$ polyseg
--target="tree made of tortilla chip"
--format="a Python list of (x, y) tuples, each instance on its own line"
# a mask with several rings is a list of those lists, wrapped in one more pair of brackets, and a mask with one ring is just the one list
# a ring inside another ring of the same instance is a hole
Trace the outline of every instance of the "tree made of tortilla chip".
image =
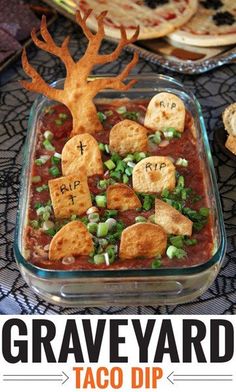
[(138, 26), (131, 38), (127, 38), (126, 32), (124, 26), (120, 26), (121, 38), (117, 46), (113, 52), (109, 54), (99, 54), (99, 50), (103, 39), (105, 35), (104, 28), (104, 19), (107, 13), (106, 11), (102, 12), (97, 18), (98, 28), (96, 33), (92, 33), (85, 22), (93, 10), (89, 10), (82, 16), (78, 10), (76, 14), (76, 21), (81, 27), (88, 40), (88, 44), (84, 56), (77, 61), (74, 61), (68, 49), (69, 37), (66, 37), (61, 46), (57, 46), (47, 28), (45, 15), (42, 18), (40, 31), (43, 40), (38, 39), (34, 29), (31, 34), (33, 42), (41, 49), (59, 57), (65, 65), (66, 71), (66, 76), (63, 89), (58, 89), (48, 85), (34, 68), (29, 64), (25, 49), (23, 50), (22, 59), (23, 68), (26, 73), (33, 80), (30, 82), (25, 80), (21, 81), (22, 86), (29, 90), (43, 94), (50, 99), (58, 101), (67, 106), (72, 114), (73, 124), (72, 136), (78, 134), (86, 132), (93, 133), (103, 130), (102, 125), (98, 118), (93, 98), (103, 89), (116, 89), (122, 91), (128, 90), (137, 80), (131, 80), (127, 85), (123, 81), (137, 62), (138, 58), (136, 52), (131, 61), (118, 76), (114, 76), (94, 79), (89, 81), (88, 78), (94, 66), (111, 62), (118, 58), (124, 46), (135, 41), (138, 38), (139, 30)]

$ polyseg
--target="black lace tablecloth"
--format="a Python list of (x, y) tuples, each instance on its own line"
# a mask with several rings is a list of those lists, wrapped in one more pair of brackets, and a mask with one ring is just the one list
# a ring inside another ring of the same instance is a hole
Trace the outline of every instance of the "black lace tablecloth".
[[(188, 304), (173, 306), (147, 306), (79, 308), (62, 308), (46, 303), (36, 296), (26, 284), (19, 273), (13, 254), (13, 240), (18, 199), (20, 175), (23, 157), (22, 152), (27, 130), (27, 124), (30, 108), (35, 98), (34, 94), (27, 92), (20, 87), (18, 80), (24, 78), (20, 60), (0, 74), (0, 314), (236, 314), (236, 252), (235, 248), (236, 236), (236, 162), (229, 159), (212, 142), (211, 144), (220, 193), (223, 206), (228, 241), (227, 254), (222, 268), (214, 284), (199, 298)], [(196, 76), (186, 76), (169, 72), (141, 59), (133, 73), (164, 73), (175, 77), (192, 90), (201, 103), (206, 125), (211, 142), (214, 131), (221, 125), (221, 114), (225, 107), (236, 100), (236, 64), (228, 65), (208, 73)], [(37, 68), (47, 81), (51, 82), (64, 76), (64, 69), (60, 60), (38, 50), (32, 46), (28, 51), (31, 62)], [(54, 37), (60, 42), (68, 32), (71, 36), (71, 42), (70, 46), (75, 58), (79, 58), (85, 49), (86, 41), (78, 27), (61, 16), (50, 29)], [(130, 54), (123, 52), (120, 58), (117, 62), (96, 68), (96, 73), (119, 73), (125, 63), (130, 61)], [(105, 42), (102, 49), (106, 53), (113, 48), (112, 44)]]

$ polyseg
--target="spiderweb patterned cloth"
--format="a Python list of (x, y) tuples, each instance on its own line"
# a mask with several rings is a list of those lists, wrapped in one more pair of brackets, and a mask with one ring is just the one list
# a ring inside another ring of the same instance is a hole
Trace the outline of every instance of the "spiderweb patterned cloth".
[[(19, 188), (20, 175), (23, 158), (22, 152), (27, 128), (27, 122), (31, 106), (36, 96), (22, 89), (17, 81), (25, 77), (19, 61), (0, 74), (0, 314), (91, 314), (236, 314), (236, 166), (236, 162), (231, 160), (224, 155), (211, 143), (218, 183), (222, 202), (227, 233), (228, 246), (225, 260), (218, 277), (206, 293), (191, 303), (173, 306), (122, 306), (71, 308), (63, 308), (47, 303), (36, 296), (24, 281), (19, 272), (13, 254), (13, 243)], [(225, 107), (236, 100), (236, 64), (232, 64), (199, 76), (186, 76), (165, 71), (159, 67), (144, 60), (140, 60), (133, 73), (165, 73), (175, 77), (193, 91), (201, 103), (206, 126), (211, 141), (213, 136), (213, 130), (221, 125), (221, 114)], [(60, 60), (32, 46), (28, 51), (31, 63), (35, 66), (49, 83), (65, 76), (64, 68)], [(61, 16), (51, 28), (54, 37), (59, 43), (69, 33), (71, 37), (70, 47), (75, 58), (80, 58), (86, 47), (86, 40), (78, 29), (76, 25)], [(130, 62), (131, 56), (124, 51), (117, 62), (96, 68), (95, 73), (119, 73), (125, 63)], [(104, 41), (102, 51), (107, 52), (113, 48), (113, 44)]]

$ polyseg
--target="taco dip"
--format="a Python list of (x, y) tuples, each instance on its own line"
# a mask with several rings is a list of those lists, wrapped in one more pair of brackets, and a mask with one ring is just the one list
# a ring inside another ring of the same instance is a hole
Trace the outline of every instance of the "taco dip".
[[(120, 75), (87, 76), (88, 68), (83, 72), (84, 80), (76, 81), (68, 75), (74, 66), (73, 59), (63, 58), (68, 70), (67, 78), (48, 86), (30, 65), (24, 52), (23, 66), (33, 82), (22, 82), (23, 86), (31, 90), (44, 93), (48, 98), (38, 97), (31, 111), (25, 150), (20, 199), (16, 228), (15, 255), (22, 275), (35, 292), (48, 301), (67, 306), (109, 304), (173, 304), (189, 301), (204, 292), (217, 275), (225, 253), (225, 232), (211, 155), (200, 107), (195, 97), (174, 79), (160, 75), (136, 76), (135, 80), (127, 76), (137, 60), (136, 54)], [(104, 62), (103, 55), (94, 54), (94, 46), (89, 58), (90, 64), (95, 56), (98, 63)], [(44, 24), (42, 34), (46, 43), (52, 43)], [(35, 37), (36, 46), (46, 49), (44, 45)], [(67, 40), (62, 45), (64, 50), (60, 57), (64, 56)], [(54, 46), (53, 51), (59, 54), (59, 48)], [(80, 66), (85, 67), (86, 55)], [(128, 43), (123, 31), (122, 39)], [(85, 29), (89, 39), (93, 39)]]

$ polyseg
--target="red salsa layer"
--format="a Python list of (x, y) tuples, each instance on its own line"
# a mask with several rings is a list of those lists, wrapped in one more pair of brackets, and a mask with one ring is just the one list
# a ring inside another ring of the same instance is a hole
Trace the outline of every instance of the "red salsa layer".
[[(109, 152), (109, 131), (117, 123), (127, 118), (137, 122), (143, 124), (148, 101), (135, 101), (121, 100), (108, 103), (97, 104), (98, 117), (103, 124), (104, 130), (93, 135), (98, 142), (102, 155), (103, 162), (113, 161), (112, 168), (105, 167), (103, 176), (95, 176), (88, 178), (89, 187), (94, 205), (96, 206), (96, 195), (103, 195), (110, 184), (121, 182), (130, 186), (133, 166), (145, 157), (156, 155), (169, 157), (176, 164), (176, 188), (170, 192), (164, 190), (161, 195), (155, 195), (174, 207), (193, 222), (193, 233), (192, 237), (168, 235), (168, 246), (177, 249), (175, 253), (154, 258), (139, 258), (131, 260), (119, 260), (118, 252), (121, 233), (128, 226), (138, 222), (147, 221), (154, 222), (154, 195), (138, 194), (142, 207), (137, 210), (119, 211), (106, 209), (106, 205), (97, 205), (98, 212), (91, 221), (87, 213), (82, 216), (74, 215), (67, 219), (56, 219), (54, 215), (48, 187), (48, 180), (62, 176), (61, 169), (60, 155), (65, 144), (69, 138), (72, 127), (71, 116), (67, 108), (59, 104), (45, 108), (38, 122), (36, 135), (37, 139), (32, 166), (30, 196), (28, 214), (28, 222), (25, 232), (25, 253), (28, 261), (42, 268), (60, 270), (124, 269), (134, 269), (190, 266), (206, 262), (212, 256), (213, 244), (211, 217), (207, 195), (204, 183), (204, 170), (199, 155), (195, 137), (192, 118), (187, 111), (186, 115), (184, 132), (181, 134), (173, 129), (166, 133), (158, 132), (149, 136), (148, 152), (129, 154), (125, 159)], [(109, 219), (113, 219), (114, 227), (109, 233), (98, 238), (92, 233), (97, 256), (107, 251), (109, 256), (109, 262), (103, 262), (93, 255), (87, 256), (72, 256), (59, 261), (49, 260), (48, 254), (50, 242), (55, 234), (66, 224), (72, 220), (80, 220), (86, 225), (97, 220), (97, 215), (100, 222), (105, 222)]]

